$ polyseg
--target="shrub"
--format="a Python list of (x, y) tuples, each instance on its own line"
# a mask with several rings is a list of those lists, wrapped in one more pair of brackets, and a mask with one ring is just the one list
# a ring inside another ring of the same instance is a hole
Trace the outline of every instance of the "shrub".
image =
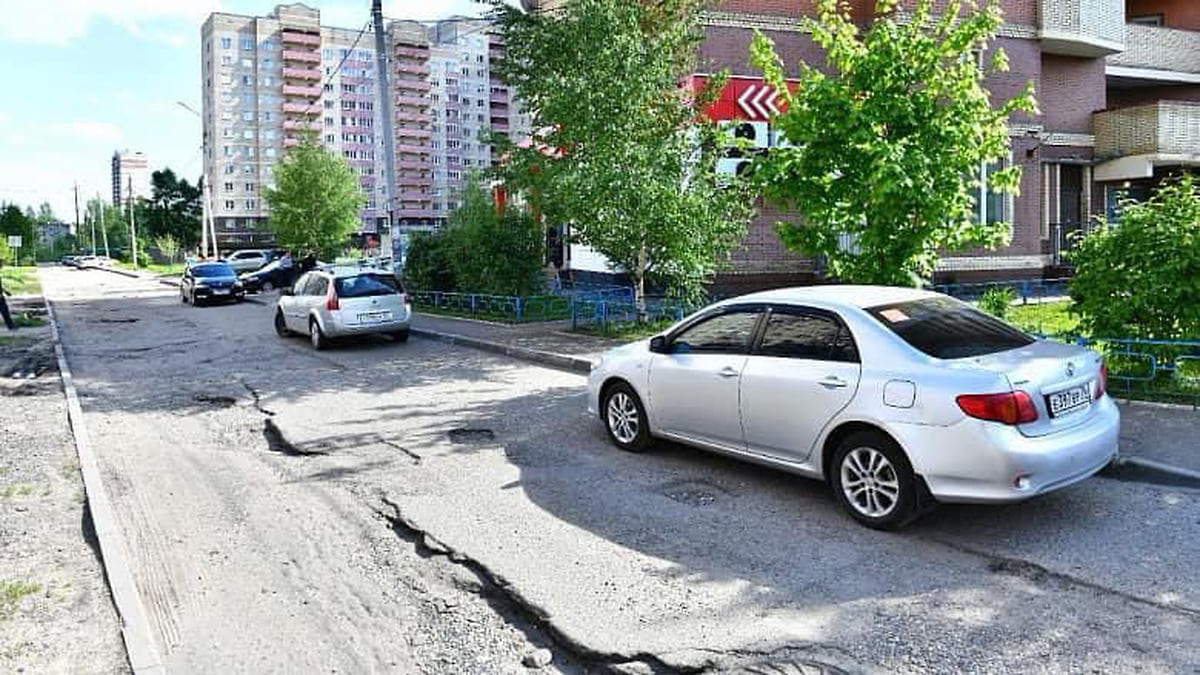
[(408, 247), (405, 263), (404, 273), (407, 286), (415, 290), (451, 291), (455, 287), (453, 274), (450, 263), (446, 241), (441, 234), (419, 232), (412, 234)]
[(998, 318), (1003, 319), (1007, 318), (1011, 306), (1016, 298), (1016, 293), (1014, 289), (1010, 287), (998, 287), (991, 287), (984, 293), (979, 302), (979, 307), (984, 311)]
[(1160, 187), (1152, 198), (1143, 203), (1124, 202), (1120, 224), (1102, 223), (1098, 229), (1082, 239), (1070, 258), (1077, 269), (1069, 289), (1082, 327), (1092, 335), (1099, 337), (1132, 337), (1154, 339), (1200, 339), (1200, 195), (1191, 175)]

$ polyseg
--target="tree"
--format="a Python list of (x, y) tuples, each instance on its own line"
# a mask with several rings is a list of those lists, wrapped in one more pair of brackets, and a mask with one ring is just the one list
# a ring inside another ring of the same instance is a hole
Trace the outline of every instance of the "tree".
[[(769, 39), (757, 34), (752, 47), (752, 60), (787, 103), (787, 110), (773, 120), (794, 147), (777, 149), (756, 164), (752, 172), (770, 201), (802, 215), (803, 223), (783, 222), (776, 226), (785, 245), (808, 255), (825, 257), (832, 273), (844, 281), (912, 285), (931, 277), (939, 251), (1005, 245), (1010, 239), (1010, 224), (979, 217), (979, 193), (984, 166), (1006, 160), (1009, 154), (1008, 119), (1017, 112), (1037, 113), (1031, 82), (1021, 94), (995, 108), (983, 83), (986, 74), (1008, 70), (1004, 50), (987, 48), (1004, 21), (998, 0), (989, 0), (984, 8), (963, 13), (963, 0), (949, 0), (940, 18), (933, 17), (934, 0), (919, 0), (912, 15), (898, 16), (896, 0), (879, 0), (875, 22), (862, 35), (846, 9), (833, 0), (817, 0), (817, 18), (807, 21), (815, 43), (824, 49), (830, 73), (803, 62), (794, 92), (785, 85), (784, 68)], [(988, 168), (986, 181), (992, 191), (1004, 194), (1018, 191), (1020, 167)], [(980, 64), (989, 55), (989, 67)]]
[(701, 114), (726, 82), (718, 76), (707, 90), (697, 93), (679, 86), (686, 74), (693, 72), (701, 31), (699, 20), (701, 0), (649, 3), (620, 0), (568, 0), (557, 11), (528, 14), (498, 2), (494, 14), (506, 46), (506, 57), (500, 66), (502, 77), (517, 90), (533, 116), (533, 128), (544, 130), (531, 148), (496, 142), (508, 159), (498, 174), (511, 187), (525, 194), (550, 222), (571, 223), (574, 240), (592, 246), (631, 276), (643, 317), (647, 277), (663, 283), (674, 294), (695, 296), (743, 237), (752, 209), (752, 200), (740, 181), (719, 182), (715, 170), (720, 148), (718, 129)]
[(514, 208), (507, 209), (503, 216), (498, 215), (492, 196), (473, 179), (463, 191), (461, 204), (450, 216), (448, 227), (442, 235), (447, 241), (449, 260), (455, 284), (459, 290), (496, 295), (524, 295), (540, 291), (542, 284), (541, 272), (544, 263), (545, 231), (532, 217)]
[(336, 255), (347, 243), (347, 238), (358, 228), (360, 221), (359, 211), (364, 202), (356, 175), (346, 162), (320, 145), (313, 134), (309, 134), (275, 167), (276, 187), (263, 190), (271, 210), (270, 223), (279, 244), (302, 254), (311, 253), (327, 256)]
[(1074, 302), (1072, 311), (1080, 315), (1082, 328), (1095, 337), (1134, 337), (1163, 340), (1200, 338), (1200, 190), (1192, 176), (1163, 185), (1149, 201), (1123, 203), (1120, 224), (1103, 223), (1100, 228), (1081, 239), (1069, 258), (1075, 264), (1075, 274), (1070, 283), (1070, 293)]
[(9, 255), (32, 256), (37, 242), (36, 225), (16, 204), (9, 204), (0, 208), (0, 236), (6, 237), (15, 235), (22, 237), (22, 246), (20, 250)]
[(173, 264), (177, 258), (181, 248), (179, 242), (172, 236), (168, 234), (156, 237), (153, 243), (167, 260), (168, 264)]
[(51, 206), (48, 202), (42, 202), (37, 211), (36, 217), (36, 221), (41, 224), (53, 222), (57, 222), (59, 220), (54, 213)]
[(179, 179), (170, 168), (151, 173), (152, 196), (146, 203), (145, 218), (140, 211), (136, 214), (139, 224), (139, 229), (144, 228), (149, 237), (171, 236), (184, 247), (193, 247), (199, 243), (202, 212), (200, 185), (193, 186), (185, 179)]

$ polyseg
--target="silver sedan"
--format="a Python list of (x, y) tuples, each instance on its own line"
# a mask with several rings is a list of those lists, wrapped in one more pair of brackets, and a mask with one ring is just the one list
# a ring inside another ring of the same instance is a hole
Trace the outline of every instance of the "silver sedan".
[(1062, 488), (1092, 476), (1116, 458), (1120, 412), (1106, 392), (1107, 370), (1099, 354), (1081, 347), (1039, 340), (958, 300), (927, 291), (869, 286), (819, 286), (757, 293), (721, 302), (688, 317), (660, 336), (612, 350), (593, 368), (589, 381), (589, 410), (601, 418), (613, 443), (628, 451), (641, 451), (657, 436), (829, 482), (836, 499), (859, 522), (878, 529), (897, 529), (938, 502), (1010, 503)]

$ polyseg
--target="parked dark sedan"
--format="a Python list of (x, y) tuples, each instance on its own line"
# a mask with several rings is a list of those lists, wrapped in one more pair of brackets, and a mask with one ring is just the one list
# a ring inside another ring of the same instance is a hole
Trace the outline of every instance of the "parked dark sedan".
[(227, 263), (221, 262), (195, 264), (185, 269), (180, 282), (180, 294), (182, 302), (190, 302), (197, 306), (205, 302), (233, 300), (240, 303), (245, 298), (245, 290), (235, 271)]
[(297, 274), (297, 268), (291, 256), (285, 256), (267, 264), (259, 270), (242, 274), (239, 278), (243, 285), (246, 292), (252, 293), (269, 291), (280, 288), (291, 286)]

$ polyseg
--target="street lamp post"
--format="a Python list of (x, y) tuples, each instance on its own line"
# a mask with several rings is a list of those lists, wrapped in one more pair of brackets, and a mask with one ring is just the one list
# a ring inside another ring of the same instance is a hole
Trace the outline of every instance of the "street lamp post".
[(208, 257), (210, 233), (211, 237), (213, 258), (218, 254), (217, 242), (210, 190), (210, 181), (207, 172), (208, 155), (207, 150), (207, 137), (203, 128), (203, 115), (183, 101), (176, 101), (177, 105), (195, 115), (201, 120), (202, 128), (202, 158), (203, 164), (201, 181), (202, 195), (202, 230), (201, 257)]

